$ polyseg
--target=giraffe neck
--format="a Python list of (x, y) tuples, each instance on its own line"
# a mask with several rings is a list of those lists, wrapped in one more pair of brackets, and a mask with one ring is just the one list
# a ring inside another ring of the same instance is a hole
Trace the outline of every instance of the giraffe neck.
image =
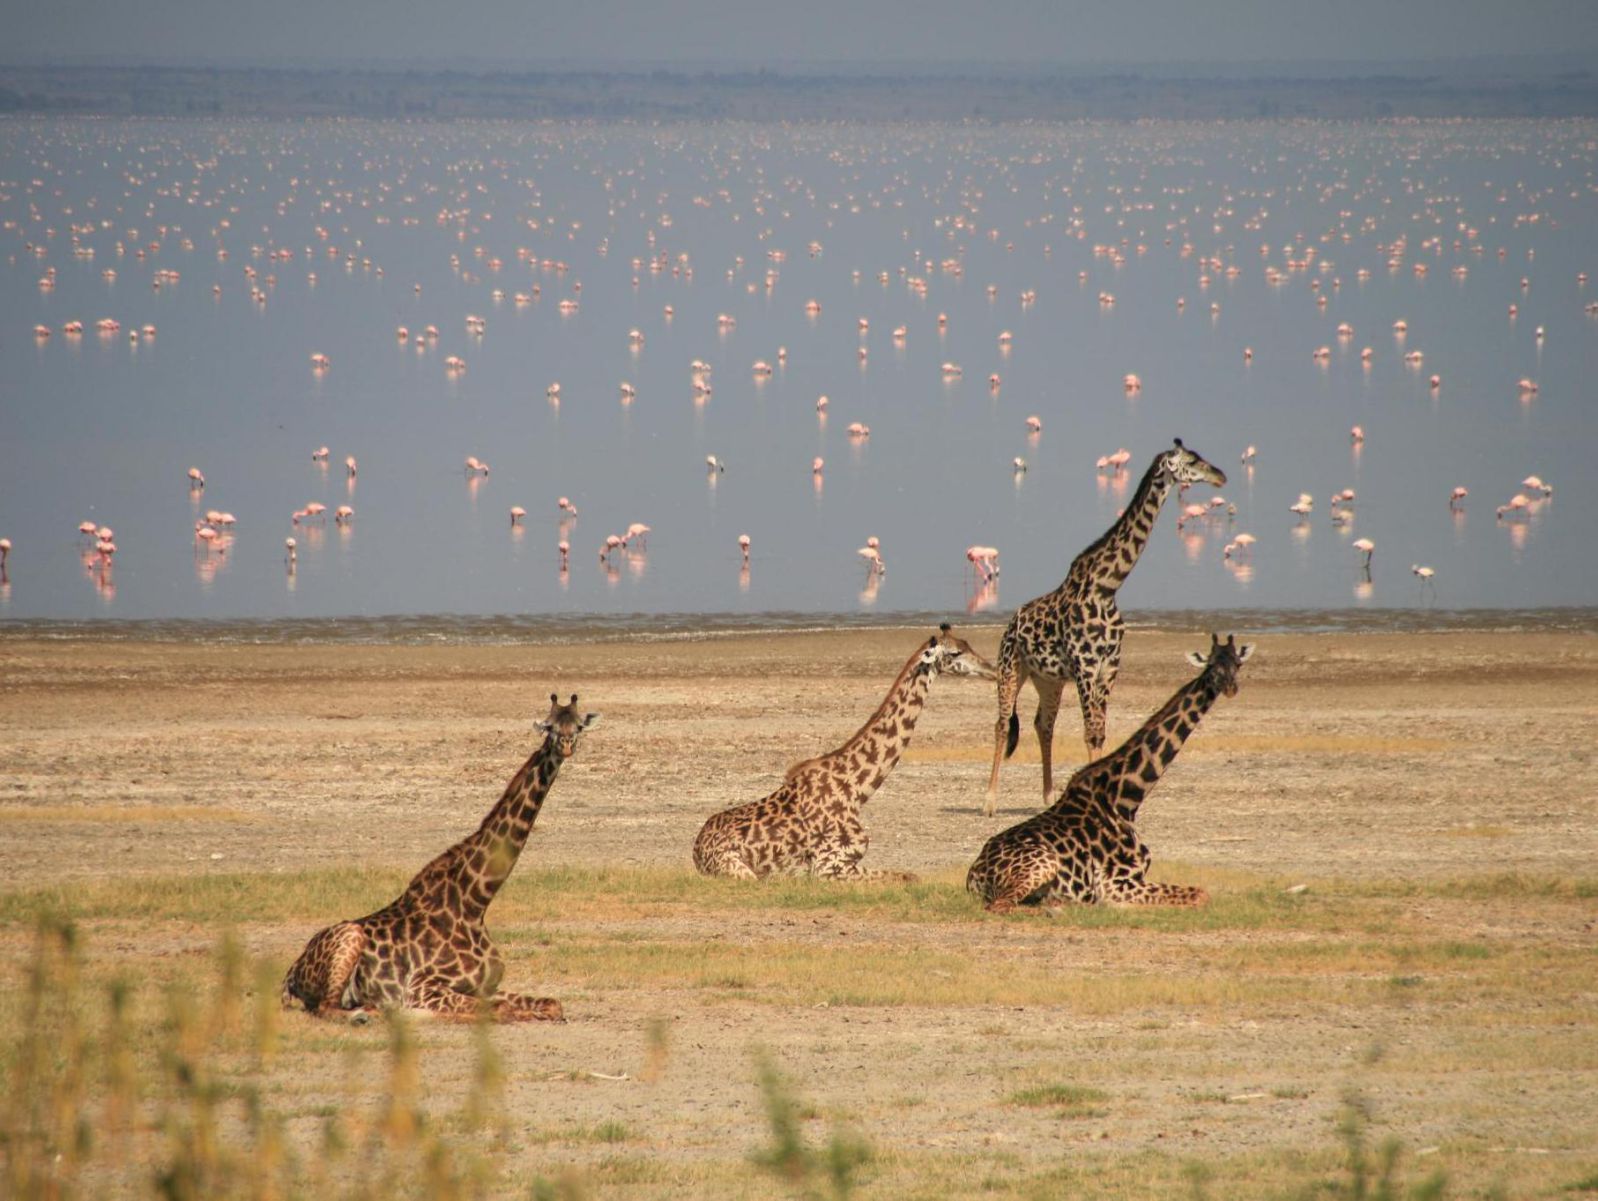
[(839, 782), (845, 798), (857, 807), (872, 796), (896, 765), (908, 745), (928, 694), (933, 672), (918, 669), (921, 652), (919, 647), (895, 680), (883, 702), (860, 730), (838, 749), (822, 757), (819, 762), (830, 776)]
[(1163, 470), (1163, 457), (1156, 459), (1145, 474), (1124, 512), (1104, 535), (1076, 558), (1063, 588), (1080, 592), (1093, 587), (1114, 594), (1129, 575), (1150, 538), (1160, 511), (1175, 482)]
[[(548, 737), (510, 781), (500, 799), (484, 818), (478, 830), (434, 861), (444, 876), (456, 886), (460, 916), (479, 920), (512, 872), (562, 762), (554, 737)], [(426, 868), (417, 881), (430, 874)]]
[(1209, 672), (1205, 671), (1180, 689), (1124, 744), (1100, 763), (1102, 785), (1121, 817), (1128, 822), (1135, 821), (1141, 804), (1160, 779), (1222, 692)]

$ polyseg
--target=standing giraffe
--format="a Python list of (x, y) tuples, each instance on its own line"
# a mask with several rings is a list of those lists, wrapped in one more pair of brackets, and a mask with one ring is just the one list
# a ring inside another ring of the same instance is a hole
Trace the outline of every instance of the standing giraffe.
[(1203, 888), (1146, 881), (1151, 855), (1134, 828), (1139, 808), (1217, 698), (1236, 695), (1238, 668), (1252, 654), (1252, 645), (1236, 646), (1234, 637), (1222, 645), (1214, 634), (1208, 656), (1193, 651), (1188, 660), (1203, 668), (1200, 675), (1181, 688), (1120, 748), (1075, 772), (1052, 807), (988, 839), (968, 873), (966, 889), (982, 898), (990, 911), (1003, 913), (1028, 902), (1054, 906), (1069, 902), (1121, 905), (1203, 905), (1209, 897)]
[(1052, 736), (1065, 682), (1074, 679), (1084, 720), (1084, 736), (1090, 761), (1101, 755), (1105, 741), (1107, 701), (1119, 668), (1124, 625), (1115, 596), (1145, 548), (1163, 503), (1175, 486), (1201, 482), (1223, 487), (1227, 476), (1176, 439), (1173, 449), (1159, 453), (1146, 471), (1126, 509), (1108, 531), (1076, 557), (1060, 587), (1021, 606), (1005, 629), (998, 655), (998, 716), (995, 727), (995, 745), (984, 814), (991, 817), (996, 810), (1001, 761), (1013, 753), (1019, 739), (1018, 699), (1021, 686), (1030, 679), (1039, 697), (1034, 723), (1042, 758), (1044, 804), (1052, 794)]
[[(908, 745), (934, 677), (944, 671), (993, 679), (993, 667), (944, 624), (936, 634), (920, 645), (899, 672), (885, 699), (861, 729), (838, 749), (789, 767), (779, 788), (762, 800), (742, 804), (717, 813), (704, 823), (692, 851), (696, 868), (705, 875), (757, 878), (771, 874), (810, 875), (851, 880), (884, 878), (887, 873), (860, 867), (870, 841), (860, 819), (860, 809), (888, 777)], [(900, 872), (894, 878), (911, 878)]]
[(498, 991), (506, 964), (485, 930), (484, 913), (511, 873), (562, 763), (572, 755), (583, 733), (597, 723), (599, 714), (578, 715), (576, 693), (564, 707), (552, 693), (550, 714), (539, 726), (547, 737), (511, 781), (477, 831), (441, 854), (422, 869), (395, 901), (368, 916), (332, 925), (314, 935), (283, 981), (282, 1004), (287, 1009), (298, 1003), (318, 1017), (349, 1010), (415, 1009), (455, 1018), (474, 1018), (483, 1007), (498, 1021), (564, 1020), (559, 1001)]

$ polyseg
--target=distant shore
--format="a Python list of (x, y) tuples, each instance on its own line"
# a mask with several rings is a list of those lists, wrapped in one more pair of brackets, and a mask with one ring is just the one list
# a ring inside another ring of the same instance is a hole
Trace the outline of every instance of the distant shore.
[(872, 69), (808, 66), (768, 68), (714, 67), (411, 69), (391, 66), (341, 67), (0, 64), (0, 113), (188, 118), (279, 118), (346, 117), (423, 120), (475, 118), (544, 120), (974, 122), (1170, 119), (1187, 120), (1598, 117), (1598, 75), (1576, 56), (1547, 61), (1518, 59), (1356, 64), (1239, 64), (1233, 72), (1123, 66), (1016, 69), (884, 66)]
[[(0, 614), (0, 646), (7, 642), (199, 642), (272, 645), (305, 643), (392, 645), (552, 644), (671, 641), (763, 635), (932, 628), (945, 621), (967, 628), (1002, 630), (1011, 610), (973, 614), (929, 611), (826, 613), (815, 612), (564, 614), (431, 614), (297, 618), (182, 619), (15, 619)], [(1598, 635), (1598, 607), (1555, 607), (1542, 609), (1132, 610), (1124, 613), (1130, 629), (1169, 633), (1212, 630), (1295, 633), (1434, 633), (1549, 632)]]

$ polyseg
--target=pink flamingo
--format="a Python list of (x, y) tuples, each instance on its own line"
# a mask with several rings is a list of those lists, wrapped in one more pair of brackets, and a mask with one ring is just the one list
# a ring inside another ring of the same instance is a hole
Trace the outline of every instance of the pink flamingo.
[(1360, 425), (1356, 425), (1351, 428), (1350, 435), (1351, 442), (1355, 444), (1363, 443), (1365, 436), (1363, 429)]
[(738, 540), (738, 544), (740, 548), (743, 564), (747, 567), (750, 557), (750, 546), (751, 540), (749, 534), (739, 534)]
[(560, 572), (565, 573), (569, 568), (569, 559), (570, 547), (569, 542), (565, 540), (561, 540), (558, 544), (557, 549), (559, 554), (560, 566)]
[(1368, 570), (1370, 566), (1375, 543), (1367, 538), (1361, 538), (1356, 540), (1351, 544), (1352, 548), (1364, 554), (1364, 567)]
[(1463, 503), (1469, 493), (1467, 488), (1463, 486), (1457, 486), (1452, 489), (1449, 504), (1451, 509), (1463, 508)]
[(294, 537), (290, 536), (285, 538), (286, 561), (292, 566), (297, 560), (297, 541)]
[(819, 477), (823, 474), (824, 468), (824, 458), (817, 456), (813, 458), (812, 467), (812, 474)]
[(12, 548), (12, 541), (8, 538), (0, 538), (0, 569), (4, 569)]
[(562, 520), (567, 520), (576, 517), (578, 512), (577, 508), (565, 495), (558, 498), (558, 507), (561, 511), (563, 515)]
[(1025, 424), (1028, 431), (1033, 434), (1041, 432), (1042, 424), (1040, 417), (1036, 415), (1030, 415), (1025, 420)]
[(202, 472), (196, 467), (189, 467), (187, 474), (191, 491), (200, 491), (204, 489), (205, 485), (205, 478)]
[(624, 547), (634, 541), (638, 542), (642, 548), (647, 550), (647, 538), (652, 529), (649, 525), (641, 523), (631, 523), (622, 539)]
[(91, 521), (84, 521), (79, 524), (78, 531), (80, 537), (91, 539), (95, 537), (97, 527), (95, 523)]
[(1513, 516), (1528, 510), (1531, 503), (1530, 498), (1521, 493), (1517, 493), (1506, 504), (1498, 506), (1496, 510), (1496, 515), (1501, 518), (1507, 515)]
[(314, 462), (324, 463), (329, 459), (330, 451), (327, 446), (323, 446), (313, 451), (311, 457)]
[(516, 526), (521, 523), (526, 514), (526, 509), (518, 505), (510, 508), (509, 512), (510, 522), (512, 526)]
[(355, 456), (351, 455), (346, 458), (345, 463), (348, 477), (353, 479), (357, 474), (357, 461)]
[(336, 524), (342, 527), (347, 525), (353, 521), (354, 512), (352, 507), (347, 505), (340, 505), (335, 511), (334, 519)]
[(1206, 516), (1210, 510), (1207, 505), (1194, 503), (1186, 505), (1178, 519), (1177, 525), (1179, 529), (1183, 528), (1188, 521)]
[(999, 573), (998, 559), (999, 553), (998, 548), (974, 545), (967, 549), (966, 558), (976, 572), (983, 586), (988, 585)]
[(869, 536), (865, 546), (857, 550), (857, 554), (867, 561), (868, 569), (868, 576), (881, 574), (886, 570), (880, 554), (880, 542), (876, 536)]

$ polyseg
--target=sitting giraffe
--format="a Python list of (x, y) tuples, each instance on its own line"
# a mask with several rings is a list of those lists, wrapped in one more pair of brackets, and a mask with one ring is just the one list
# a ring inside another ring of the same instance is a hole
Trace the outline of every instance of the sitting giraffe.
[[(878, 709), (858, 732), (835, 751), (791, 765), (778, 789), (762, 800), (742, 804), (717, 813), (705, 823), (695, 841), (693, 853), (696, 868), (705, 875), (755, 878), (773, 874), (810, 875), (850, 880), (883, 879), (889, 874), (860, 867), (870, 841), (860, 819), (860, 809), (891, 773), (909, 743), (934, 677), (943, 671), (992, 679), (993, 667), (945, 625), (910, 656)], [(893, 873), (892, 878), (914, 879), (904, 873)]]
[(1160, 452), (1145, 473), (1124, 512), (1103, 536), (1077, 555), (1060, 587), (1021, 606), (1003, 632), (998, 658), (998, 708), (993, 759), (983, 815), (992, 816), (996, 809), (1001, 761), (1014, 752), (1019, 736), (1017, 709), (1020, 687), (1030, 679), (1039, 696), (1034, 726), (1040, 744), (1044, 804), (1052, 795), (1052, 736), (1066, 680), (1075, 681), (1084, 722), (1084, 736), (1090, 761), (1103, 753), (1108, 698), (1118, 672), (1124, 624), (1114, 599), (1147, 543), (1163, 503), (1173, 488), (1201, 482), (1223, 486), (1227, 477), (1176, 438), (1173, 449)]
[(1151, 855), (1134, 828), (1139, 808), (1207, 711), (1221, 695), (1236, 695), (1238, 668), (1252, 653), (1252, 645), (1237, 646), (1231, 636), (1224, 645), (1213, 635), (1209, 656), (1194, 652), (1187, 657), (1204, 670), (1181, 689), (1117, 750), (1075, 772), (1052, 807), (988, 839), (968, 873), (966, 888), (984, 899), (988, 911), (1004, 913), (1023, 903), (1054, 907), (1072, 901), (1085, 904), (1197, 906), (1209, 900), (1204, 888), (1146, 881)]
[(564, 1020), (559, 1001), (498, 991), (506, 964), (485, 930), (484, 913), (513, 869), (563, 760), (571, 756), (584, 732), (597, 723), (599, 714), (578, 715), (576, 693), (564, 707), (552, 693), (550, 714), (539, 726), (547, 735), (475, 832), (424, 866), (396, 901), (365, 917), (338, 923), (315, 934), (286, 976), (281, 990), (284, 1008), (300, 1004), (317, 1017), (342, 1011), (413, 1009), (454, 1018), (474, 1018), (484, 1007), (497, 1021)]

